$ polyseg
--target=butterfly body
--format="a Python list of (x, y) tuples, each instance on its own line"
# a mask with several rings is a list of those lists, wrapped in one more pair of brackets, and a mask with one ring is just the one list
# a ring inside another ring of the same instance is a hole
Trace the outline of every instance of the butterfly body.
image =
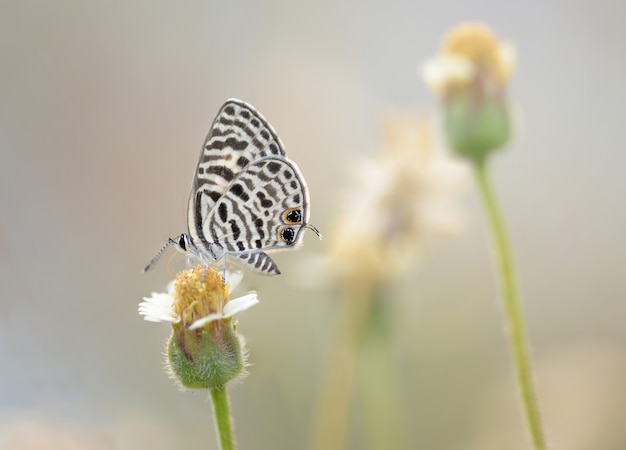
[(272, 275), (280, 273), (276, 264), (265, 252), (298, 247), (302, 242), (305, 228), (312, 229), (319, 237), (319, 232), (309, 222), (309, 197), (307, 185), (297, 165), (287, 158), (282, 142), (266, 119), (250, 105), (240, 100), (228, 99), (218, 113), (205, 140), (199, 159), (188, 203), (188, 233), (169, 240), (178, 250), (197, 257), (203, 264), (210, 264), (225, 258), (264, 274)]

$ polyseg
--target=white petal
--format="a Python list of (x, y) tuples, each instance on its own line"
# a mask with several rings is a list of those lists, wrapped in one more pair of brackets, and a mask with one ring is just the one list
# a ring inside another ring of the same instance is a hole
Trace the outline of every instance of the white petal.
[(259, 303), (256, 292), (252, 292), (246, 295), (229, 301), (224, 307), (223, 312), (223, 316), (226, 318), (231, 317), (236, 314), (250, 308), (256, 304)]
[(439, 92), (450, 82), (467, 82), (471, 80), (475, 72), (475, 68), (472, 62), (468, 59), (460, 56), (443, 55), (427, 61), (422, 67), (421, 73), (424, 80), (434, 91)]
[(161, 293), (152, 293), (152, 297), (143, 297), (144, 301), (139, 304), (138, 309), (139, 314), (144, 316), (144, 320), (155, 322), (167, 321), (168, 322), (177, 322), (180, 320), (173, 308), (173, 298), (167, 294)]
[(501, 67), (506, 82), (511, 77), (514, 72), (516, 68), (517, 59), (516, 50), (512, 44), (507, 42), (502, 42), (499, 47), (499, 55)]
[(190, 330), (194, 330), (202, 327), (206, 324), (212, 321), (218, 320), (224, 318), (223, 314), (219, 313), (213, 313), (195, 321), (190, 325), (188, 329)]
[(144, 303), (156, 304), (161, 305), (173, 305), (173, 298), (169, 294), (163, 293), (159, 293), (153, 292), (150, 297), (143, 297)]
[(180, 322), (180, 318), (176, 317), (167, 316), (163, 315), (159, 316), (155, 315), (144, 315), (144, 320), (152, 322), (167, 322), (176, 323)]

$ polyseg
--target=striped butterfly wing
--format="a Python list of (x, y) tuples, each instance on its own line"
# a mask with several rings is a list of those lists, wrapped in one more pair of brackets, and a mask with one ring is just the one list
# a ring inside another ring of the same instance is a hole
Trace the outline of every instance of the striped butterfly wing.
[(227, 255), (235, 257), (237, 262), (260, 272), (270, 274), (280, 273), (276, 265), (264, 252), (296, 247), (302, 243), (305, 227), (309, 219), (309, 197), (306, 185), (296, 164), (288, 159), (279, 157), (266, 157), (249, 165), (237, 175), (210, 212), (203, 223), (203, 234), (222, 246)]
[(203, 260), (218, 259), (225, 255), (234, 259), (238, 263), (261, 273), (280, 274), (276, 263), (264, 252), (298, 246), (302, 241), (303, 232), (309, 217), (309, 200), (307, 187), (297, 166), (287, 158), (281, 141), (267, 120), (251, 106), (239, 100), (230, 99), (222, 106), (213, 123), (204, 144), (199, 160), (188, 205), (188, 229), (194, 245)]
[(188, 205), (188, 231), (196, 245), (206, 248), (212, 241), (210, 235), (205, 235), (203, 224), (206, 224), (208, 215), (214, 208), (217, 201), (225, 194), (228, 187), (233, 181), (248, 165), (265, 157), (275, 156), (284, 157), (285, 153), (281, 141), (267, 120), (251, 106), (240, 100), (230, 99), (224, 103), (214, 120), (204, 143), (199, 159)]

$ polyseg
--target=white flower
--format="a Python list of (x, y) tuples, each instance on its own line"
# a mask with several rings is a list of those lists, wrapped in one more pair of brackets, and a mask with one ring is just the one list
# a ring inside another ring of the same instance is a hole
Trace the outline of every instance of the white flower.
[(447, 156), (433, 141), (431, 122), (408, 113), (390, 116), (386, 123), (386, 141), (382, 152), (373, 158), (355, 164), (355, 185), (346, 193), (344, 211), (330, 234), (331, 247), (330, 254), (333, 273), (352, 279), (373, 281), (391, 280), (404, 273), (420, 250), (430, 234), (455, 235), (463, 229), (463, 215), (458, 205), (461, 194), (466, 190), (469, 179), (469, 172), (466, 165)]
[(423, 65), (421, 69), (422, 77), (428, 86), (438, 95), (443, 95), (453, 86), (469, 88), (475, 88), (476, 82), (485, 83), (492, 83), (498, 86), (505, 85), (513, 75), (516, 65), (516, 52), (512, 44), (498, 38), (488, 26), (478, 23), (465, 23), (454, 28), (445, 38), (439, 53)]
[[(144, 316), (144, 320), (154, 322), (161, 322), (180, 323), (183, 319), (177, 312), (175, 306), (175, 298), (173, 290), (173, 283), (169, 283), (168, 293), (154, 293), (149, 297), (144, 297), (138, 308), (139, 314)], [(221, 311), (214, 311), (193, 321), (187, 328), (193, 330), (200, 328), (210, 322), (229, 318), (240, 312), (248, 309), (259, 302), (257, 296), (256, 292), (251, 292), (246, 295), (227, 301), (223, 306)], [(240, 282), (243, 276), (241, 272), (226, 272), (226, 277), (232, 289)]]

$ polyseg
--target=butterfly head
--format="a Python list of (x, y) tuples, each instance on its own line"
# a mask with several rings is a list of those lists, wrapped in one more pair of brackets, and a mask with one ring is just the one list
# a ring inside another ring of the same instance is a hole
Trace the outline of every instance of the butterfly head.
[(189, 234), (184, 233), (175, 238), (170, 239), (170, 243), (181, 253), (189, 253), (190, 249), (194, 247), (193, 243)]

